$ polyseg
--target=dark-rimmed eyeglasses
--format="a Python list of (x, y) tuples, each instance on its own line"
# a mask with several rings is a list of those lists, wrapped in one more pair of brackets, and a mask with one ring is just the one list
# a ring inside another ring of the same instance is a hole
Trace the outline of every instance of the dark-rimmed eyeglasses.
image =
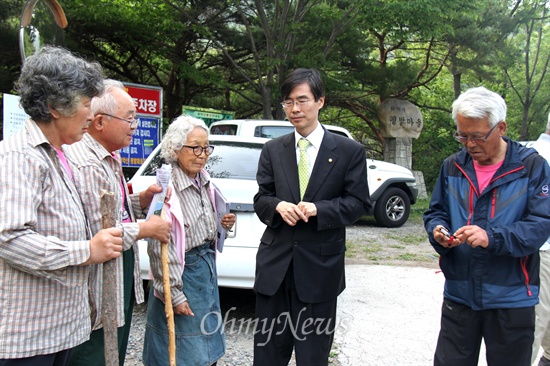
[(192, 146), (184, 145), (181, 147), (185, 147), (191, 149), (192, 149), (193, 152), (195, 156), (199, 156), (204, 152), (207, 156), (211, 155), (214, 150), (214, 146), (211, 146), (211, 145), (203, 147), (204, 146)]
[(483, 143), (487, 140), (493, 131), (499, 124), (500, 122), (494, 125), (485, 136), (481, 137), (477, 137), (461, 136), (457, 131), (454, 135), (455, 140), (463, 144), (467, 144), (469, 140), (470, 141), (474, 143), (474, 144)]
[(139, 121), (140, 120), (135, 118), (131, 119), (127, 119), (116, 116), (110, 114), (104, 113), (100, 113), (103, 115), (113, 118), (121, 120), (130, 124), (130, 128), (136, 128), (138, 125)]
[(295, 106), (296, 105), (299, 107), (301, 107), (311, 101), (311, 99), (302, 99), (300, 100), (294, 101), (290, 100), (286, 100), (280, 103), (283, 108), (291, 108)]

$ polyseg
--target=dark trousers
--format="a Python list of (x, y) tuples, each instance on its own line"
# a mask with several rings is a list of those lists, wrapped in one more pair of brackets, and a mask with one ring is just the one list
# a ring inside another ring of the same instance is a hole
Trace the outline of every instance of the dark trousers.
[(0, 359), (0, 366), (66, 366), (71, 352), (71, 349), (68, 350), (64, 350), (56, 353), (45, 355), (40, 355), (26, 358), (12, 359)]
[[(119, 366), (123, 366), (125, 358), (131, 326), (132, 315), (135, 301), (134, 282), (133, 272), (134, 270), (134, 252), (132, 247), (122, 253), (123, 258), (124, 298), (124, 306), (125, 326), (117, 328), (118, 336)], [(82, 344), (74, 348), (70, 360), (69, 366), (101, 366), (105, 365), (104, 331), (103, 328), (93, 331), (90, 335), (90, 339)]]
[(488, 366), (530, 366), (532, 347), (534, 336), (535, 313), (534, 307), (520, 308), (496, 309), (476, 311), (468, 307), (445, 298), (442, 307), (441, 328), (437, 344), (434, 361), (434, 366), (477, 366), (478, 362), (482, 337), (486, 346), (486, 356)]
[(299, 300), (294, 283), (294, 276), (291, 264), (279, 290), (272, 296), (257, 294), (256, 299), (256, 326), (254, 338), (254, 366), (287, 366), (292, 354), (293, 348), (295, 348), (296, 362), (298, 366), (319, 366), (328, 365), (328, 359), (334, 338), (337, 299), (321, 303), (305, 303)]

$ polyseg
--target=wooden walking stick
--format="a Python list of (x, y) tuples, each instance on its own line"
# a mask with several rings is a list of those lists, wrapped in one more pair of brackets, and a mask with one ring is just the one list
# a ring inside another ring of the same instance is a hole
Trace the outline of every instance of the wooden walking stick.
[[(165, 307), (165, 312), (167, 321), (168, 337), (168, 356), (170, 366), (176, 366), (176, 356), (175, 333), (174, 313), (171, 296), (171, 290), (169, 272), (168, 243), (161, 243), (161, 254), (162, 276), (163, 287)], [(163, 203), (161, 211), (155, 211), (156, 216), (160, 214), (161, 218), (166, 219), (165, 206)]]
[[(167, 322), (168, 338), (168, 354), (169, 366), (176, 366), (176, 354), (175, 333), (174, 314), (171, 296), (171, 291), (169, 271), (168, 242), (161, 243), (161, 258), (162, 280), (164, 296), (165, 312)], [(165, 207), (165, 203), (164, 203), (167, 193), (172, 170), (170, 165), (164, 164), (156, 171), (157, 179), (157, 184), (163, 189), (162, 192), (156, 193), (153, 199), (148, 216), (151, 212), (155, 215), (159, 215), (162, 219), (166, 219)]]
[[(111, 259), (103, 264), (103, 276), (101, 317), (104, 331), (104, 348), (105, 362), (106, 366), (119, 366), (117, 321), (117, 312), (116, 299), (117, 295), (116, 264), (115, 260)], [(113, 193), (102, 189), (100, 193), (100, 208), (102, 220), (102, 228), (104, 229), (116, 226), (115, 217), (115, 201)]]

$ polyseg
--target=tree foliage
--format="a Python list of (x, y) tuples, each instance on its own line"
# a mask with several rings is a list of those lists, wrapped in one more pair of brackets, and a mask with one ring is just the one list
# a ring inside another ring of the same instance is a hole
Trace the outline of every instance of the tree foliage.
[(546, 1), (525, 1), (521, 5), (518, 17), (522, 20), (513, 37), (507, 41), (522, 53), (521, 62), (506, 65), (504, 72), (507, 82), (511, 90), (507, 93), (510, 104), (515, 106), (519, 118), (510, 121), (514, 126), (520, 140), (526, 140), (535, 134), (530, 131), (538, 133), (543, 132), (539, 122), (545, 120), (550, 109), (550, 105), (548, 96), (550, 91), (547, 74), (550, 60), (550, 44), (547, 36), (550, 32), (550, 10)]
[[(378, 107), (387, 98), (408, 99), (421, 109), (425, 123), (421, 136), (413, 145), (413, 167), (423, 171), (429, 186), (437, 176), (437, 168), (444, 157), (459, 148), (451, 137), (455, 127), (450, 117), (451, 102), (466, 88), (482, 84), (502, 94), (509, 104), (509, 135), (532, 140), (542, 128), (548, 108), (549, 85), (547, 72), (550, 48), (548, 37), (548, 6), (543, 0), (481, 0), (476, 2), (427, 0), (64, 0), (62, 4), (69, 21), (65, 39), (67, 48), (101, 62), (109, 76), (123, 81), (162, 86), (164, 94), (164, 117), (169, 120), (180, 114), (183, 104), (234, 111), (237, 118), (283, 118), (279, 92), (280, 83), (289, 70), (298, 67), (316, 67), (323, 74), (327, 91), (326, 105), (321, 114), (321, 121), (346, 127), (362, 142), (374, 157), (381, 157), (384, 139), (379, 130)], [(4, 92), (10, 92), (20, 66), (17, 39), (20, 1), (1, 0), (2, 59), (0, 63), (0, 86)]]

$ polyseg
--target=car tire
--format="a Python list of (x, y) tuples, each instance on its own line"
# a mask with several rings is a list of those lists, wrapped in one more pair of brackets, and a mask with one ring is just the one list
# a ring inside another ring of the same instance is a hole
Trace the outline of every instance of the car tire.
[(377, 223), (383, 226), (393, 228), (402, 226), (408, 219), (410, 212), (410, 200), (407, 194), (401, 189), (393, 187), (384, 191), (376, 202), (374, 212), (374, 216)]

